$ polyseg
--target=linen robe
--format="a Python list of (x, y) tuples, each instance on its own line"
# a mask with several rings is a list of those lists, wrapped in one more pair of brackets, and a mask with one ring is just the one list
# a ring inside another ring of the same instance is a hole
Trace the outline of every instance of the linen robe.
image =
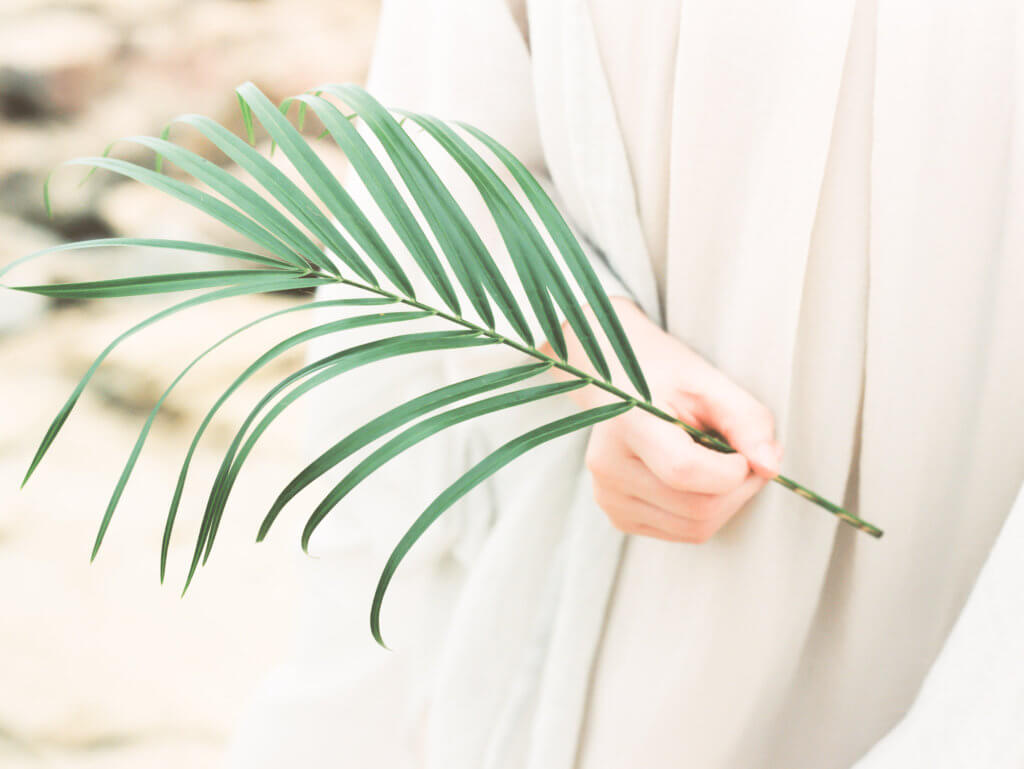
[[(390, 464), (339, 509), (314, 539), (295, 657), (272, 677), (236, 741), (234, 764), (479, 769), (849, 767), (902, 719), (944, 642), (1003, 523), (1024, 470), (1024, 313), (1022, 12), (1010, 0), (907, 2), (690, 0), (633, 5), (578, 0), (398, 2), (384, 2), (369, 88), (383, 103), (476, 124), (506, 144), (547, 184), (591, 254), (609, 292), (627, 296), (773, 409), (786, 454), (784, 471), (823, 494), (845, 502), (888, 533), (874, 542), (781, 488), (767, 487), (709, 544), (692, 546), (628, 538), (615, 531), (593, 502), (583, 459), (586, 435), (571, 436), (521, 459), (453, 508), (400, 569), (382, 617), (391, 655), (374, 647), (364, 623), (373, 584), (391, 546), (423, 506), (472, 462), (513, 436), (571, 408), (556, 402), (466, 425)], [(404, 360), (348, 376), (320, 398), (312, 448), (320, 448), (400, 399), (513, 358), (490, 350)], [(471, 184), (421, 135), (416, 136), (499, 259), (504, 248)]]

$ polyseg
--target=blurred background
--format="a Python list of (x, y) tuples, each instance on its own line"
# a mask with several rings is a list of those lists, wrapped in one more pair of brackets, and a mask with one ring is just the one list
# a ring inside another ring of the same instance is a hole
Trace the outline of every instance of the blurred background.
[[(297, 298), (251, 298), (200, 308), (153, 327), (116, 352), (99, 372), (32, 481), (20, 492), (20, 480), (49, 422), (93, 359), (117, 334), (170, 302), (158, 297), (69, 304), (6, 291), (0, 294), (0, 766), (7, 769), (217, 767), (226, 739), (261, 677), (288, 647), (296, 531), (285, 526), (259, 548), (252, 540), (269, 498), (297, 470), (302, 420), (284, 419), (262, 443), (240, 480), (214, 557), (183, 600), (179, 596), (205, 491), (248, 403), (229, 404), (211, 426), (197, 455), (172, 551), (168, 585), (159, 585), (158, 564), (163, 521), (184, 452), (199, 420), (232, 378), (267, 346), (259, 333), (241, 336), (183, 381), (157, 421), (96, 563), (89, 565), (90, 549), (107, 499), (148, 411), (211, 326), (227, 330)], [(112, 236), (144, 236), (208, 240), (236, 246), (238, 239), (157, 192), (100, 172), (82, 186), (82, 168), (59, 168), (52, 181), (53, 218), (46, 217), (41, 193), (45, 178), (65, 160), (101, 153), (111, 140), (133, 134), (157, 134), (177, 113), (198, 111), (240, 131), (233, 86), (252, 79), (275, 101), (325, 81), (363, 81), (376, 24), (376, 0), (83, 0), (79, 2), (0, 0), (0, 263), (65, 240)], [(28, 264), (4, 278), (13, 285), (214, 267), (207, 257), (113, 249), (53, 255)], [(270, 367), (256, 391), (299, 362), (301, 350)], [(187, 130), (178, 128), (174, 138), (224, 164)], [(275, 338), (303, 327), (301, 313), (277, 320)], [(146, 155), (123, 143), (113, 154), (140, 161)], [(325, 147), (333, 169), (344, 164)]]

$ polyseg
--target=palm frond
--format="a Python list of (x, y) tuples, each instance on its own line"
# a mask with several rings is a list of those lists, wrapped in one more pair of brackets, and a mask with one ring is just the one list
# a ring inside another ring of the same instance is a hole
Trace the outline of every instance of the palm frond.
[[(304, 105), (309, 105), (326, 127), (326, 131), (342, 150), (358, 175), (364, 182), (374, 201), (429, 282), (450, 311), (460, 313), (460, 308), (456, 294), (433, 248), (409, 207), (381, 163), (348, 118), (332, 103), (314, 94), (295, 97)], [(516, 315), (521, 330), (526, 329), (525, 320)], [(515, 313), (514, 304), (510, 311)]]
[(579, 389), (588, 383), (581, 380), (570, 380), (565, 382), (543, 385), (500, 394), (455, 408), (424, 420), (407, 429), (384, 444), (359, 463), (337, 484), (318, 506), (308, 520), (302, 535), (302, 549), (308, 549), (309, 540), (316, 528), (333, 508), (362, 481), (388, 461), (425, 439), (447, 428), (468, 420), (510, 408)]
[[(280, 316), (299, 311), (334, 307), (373, 306), (392, 304), (392, 299), (368, 297), (337, 300), (314, 301), (276, 311), (262, 316), (238, 328), (223, 336), (190, 361), (163, 392), (151, 410), (142, 428), (126, 464), (112, 494), (95, 540), (92, 556), (95, 559), (107, 529), (150, 431), (163, 405), (174, 389), (189, 372), (208, 355), (236, 336), (255, 326)], [(166, 566), (163, 553), (161, 563), (161, 580)]]
[(410, 334), (371, 342), (344, 350), (310, 365), (318, 367), (326, 366), (326, 370), (298, 385), (272, 406), (242, 444), (241, 439), (260, 409), (268, 403), (270, 397), (280, 392), (277, 385), (258, 405), (243, 423), (225, 457), (210, 495), (206, 511), (211, 521), (204, 559), (208, 557), (222, 512), (239, 470), (258, 439), (284, 409), (307, 392), (337, 376), (360, 366), (397, 356), (436, 350), (446, 350), (495, 344), (495, 340), (482, 336), (471, 330), (455, 330)]
[[(438, 388), (395, 407), (373, 419), (352, 432), (325, 451), (294, 478), (279, 495), (266, 515), (259, 531), (258, 540), (262, 541), (267, 535), (276, 518), (285, 505), (300, 492), (357, 451), (396, 429), (412, 421), (444, 406), (528, 379), (550, 369), (550, 363), (537, 362), (485, 374)], [(311, 527), (303, 538), (304, 550), (308, 545), (309, 535), (326, 513), (326, 511), (314, 521), (311, 517)]]
[(380, 631), (379, 618), (383, 597), (397, 567), (414, 544), (437, 518), (468, 492), (509, 463), (539, 445), (622, 414), (633, 406), (628, 402), (619, 402), (595, 408), (560, 419), (532, 430), (504, 444), (470, 469), (440, 494), (421, 514), (395, 547), (384, 568), (375, 591), (371, 611), (371, 630), (376, 641), (383, 646), (384, 642)]
[[(203, 435), (220, 409), (251, 377), (287, 351), (320, 337), (379, 326), (373, 341), (340, 349), (288, 374), (264, 394), (233, 436), (209, 493), (186, 582), (209, 557), (236, 478), (262, 435), (291, 405), (315, 389), (354, 369), (393, 357), (491, 344), (512, 348), (530, 361), (510, 368), (475, 375), (400, 403), (351, 431), (300, 471), (273, 501), (258, 530), (261, 541), (289, 501), (333, 468), (371, 444), (387, 438), (341, 478), (312, 512), (301, 535), (305, 550), (316, 527), (356, 486), (398, 454), (450, 427), (500, 410), (516, 408), (592, 384), (610, 394), (613, 403), (557, 420), (513, 438), (457, 479), (425, 509), (390, 555), (372, 601), (371, 630), (379, 644), (381, 604), (393, 574), (418, 538), (463, 495), (533, 447), (637, 408), (678, 426), (703, 445), (722, 452), (734, 450), (720, 438), (692, 427), (654, 406), (642, 371), (619, 320), (582, 248), (548, 196), (519, 160), (499, 142), (471, 125), (455, 124), (428, 115), (388, 111), (359, 86), (327, 84), (276, 106), (250, 82), (237, 88), (246, 140), (203, 115), (182, 115), (166, 128), (160, 136), (122, 139), (152, 150), (157, 158), (156, 170), (106, 155), (70, 162), (133, 178), (197, 209), (247, 238), (252, 250), (153, 238), (98, 238), (35, 252), (0, 270), (0, 278), (19, 263), (56, 251), (121, 245), (201, 253), (250, 263), (250, 268), (129, 277), (64, 285), (16, 286), (15, 289), (57, 298), (113, 298), (143, 294), (201, 292), (145, 319), (119, 336), (100, 353), (54, 418), (30, 464), (26, 482), (52, 445), (95, 371), (123, 340), (172, 315), (220, 299), (339, 284), (363, 293), (363, 298), (312, 301), (257, 318), (215, 341), (184, 367), (155, 403), (115, 485), (93, 546), (95, 558), (159, 410), (174, 389), (199, 361), (244, 330), (291, 311), (337, 307), (382, 309), (318, 324), (272, 345), (232, 381), (202, 419), (187, 447), (165, 522), (159, 577), (164, 580), (168, 549), (193, 457)], [(506, 274), (485, 245), (469, 216), (405, 128), (408, 121), (441, 150), (478, 191), (502, 239), (513, 269)], [(329, 136), (344, 152), (378, 211), (363, 210), (328, 168), (300, 129), (307, 110), (313, 110)], [(255, 180), (249, 184), (170, 139), (170, 125), (191, 126)], [(877, 537), (882, 531), (781, 475), (776, 481), (839, 517), (841, 520)], [(253, 146), (257, 127), (264, 129), (313, 194), (308, 194)], [(596, 376), (567, 363), (563, 317), (578, 338)], [(390, 334), (389, 324), (413, 324), (428, 319), (449, 323), (450, 329)], [(568, 381), (508, 389), (555, 367), (568, 375)], [(614, 355), (635, 391), (612, 382), (608, 354)], [(416, 296), (413, 277), (422, 278), (437, 299)], [(383, 150), (396, 174), (389, 173), (367, 140), (370, 136)], [(174, 165), (196, 183), (169, 177), (162, 170), (166, 162)], [(518, 195), (503, 180), (488, 158), (497, 162), (518, 186)], [(537, 328), (555, 354), (549, 357), (534, 340)], [(298, 128), (288, 120), (289, 105), (299, 103)], [(496, 330), (499, 314), (515, 336)], [(381, 233), (372, 222), (382, 217), (391, 232)], [(597, 322), (594, 327), (583, 310), (585, 300)], [(402, 244), (401, 259), (387, 243)]]

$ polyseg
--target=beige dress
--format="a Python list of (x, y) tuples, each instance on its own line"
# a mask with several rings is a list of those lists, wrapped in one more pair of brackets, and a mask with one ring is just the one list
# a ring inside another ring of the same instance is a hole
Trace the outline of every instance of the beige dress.
[[(297, 653), (270, 681), (238, 738), (234, 767), (413, 767), (417, 769), (843, 769), (852, 765), (901, 720), (961, 610), (1024, 475), (1024, 27), (1018, 0), (656, 0), (628, 4), (609, 0), (392, 0), (385, 2), (370, 88), (385, 103), (476, 123), (506, 143), (553, 189), (567, 216), (587, 241), (610, 291), (625, 294), (767, 404), (776, 415), (788, 474), (886, 529), (883, 540), (870, 540), (781, 488), (771, 486), (707, 545), (687, 546), (621, 536), (592, 501), (580, 435), (525, 457), (462, 503), (398, 574), (383, 615), (392, 654), (374, 648), (365, 626), (369, 592), (387, 552), (418, 510), (464, 467), (548, 412), (494, 419), (441, 439), (383, 472), (314, 539)], [(470, 357), (368, 370), (324, 392), (313, 442), (324, 445), (399, 399), (466, 373)], [(427, 146), (499, 259), (502, 244), (470, 184)]]
[[(1022, 257), (942, 243), (936, 252), (920, 241), (906, 254), (893, 253), (905, 239), (887, 184), (884, 148), (891, 101), (875, 98), (878, 78), (898, 79), (901, 54), (885, 36), (879, 41), (877, 0), (857, 0), (848, 38), (803, 279), (788, 395), (774, 403), (791, 471), (889, 529), (888, 539), (876, 543), (842, 526), (835, 528), (771, 488), (707, 547), (686, 547), (643, 538), (628, 539), (593, 676), (578, 768), (607, 769), (622, 767), (849, 768), (909, 706), (951, 625), (1023, 469), (1019, 453), (996, 492), (962, 484), (993, 446), (962, 439), (979, 433), (978, 415), (996, 404), (982, 400), (989, 357), (1005, 331), (990, 324), (999, 311), (987, 304), (1000, 291), (982, 275)], [(696, 189), (686, 162), (707, 162), (694, 144), (708, 115), (685, 70), (696, 62), (686, 49), (702, 47), (701, 67), (728, 66), (725, 53), (709, 51), (688, 33), (687, 1), (664, 0), (625, 16), (612, 0), (592, 0), (595, 30), (637, 186), (639, 210), (659, 280), (668, 330), (693, 343), (758, 390), (757, 367), (787, 363), (763, 358), (734, 367), (721, 353), (729, 344), (720, 328), (694, 333), (710, 320), (688, 300), (696, 261), (714, 263), (732, 234), (689, 227), (692, 196), (715, 196), (716, 189)], [(1021, 402), (1013, 396), (996, 408), (1016, 426), (1003, 439), (1020, 445)], [(733, 166), (720, 169), (735, 184), (749, 174), (740, 137)], [(920, 168), (903, 193), (927, 199), (928, 171)], [(726, 253), (725, 264), (700, 271), (722, 282), (735, 279)], [(987, 376), (1020, 375), (1020, 356), (1006, 360)], [(731, 229), (730, 212), (711, 207), (715, 228)], [(928, 441), (924, 422), (943, 425)], [(954, 286), (957, 273), (967, 280), (964, 295)], [(757, 100), (758, 92), (739, 91), (735, 98)], [(935, 99), (942, 86), (921, 81)], [(751, 121), (771, 120), (751, 109)], [(746, 44), (771, 47), (755, 37)], [(748, 203), (771, 207), (769, 198)]]
[[(908, 707), (955, 617), (1019, 474), (1007, 473), (998, 493), (965, 489), (959, 478), (993, 448), (960, 438), (976, 432), (983, 378), (983, 361), (1001, 330), (986, 323), (993, 284), (972, 295), (949, 295), (952, 275), (962, 270), (974, 286), (986, 285), (981, 273), (1006, 262), (971, 249), (895, 255), (888, 198), (872, 201), (873, 185), (885, 185), (885, 154), (873, 154), (876, 123), (885, 129), (889, 101), (876, 101), (877, 0), (858, 0), (851, 25), (807, 258), (794, 345), (790, 391), (775, 407), (791, 471), (889, 528), (889, 539), (875, 543), (849, 529), (805, 519), (816, 514), (770, 489), (707, 547), (692, 548), (637, 537), (628, 539), (593, 676), (578, 769), (641, 767), (850, 767)], [(715, 189), (698, 190), (684, 171), (702, 120), (708, 117), (680, 69), (690, 66), (687, 3), (664, 0), (626, 17), (612, 0), (593, 0), (595, 29), (638, 190), (639, 211), (660, 283), (668, 329), (723, 362), (721, 329), (695, 336), (695, 314), (687, 299), (693, 261), (716, 261), (713, 247), (731, 238), (718, 232), (711, 243), (697, 241), (686, 214), (693, 195), (715, 195)], [(1013, 397), (1002, 405), (1020, 435), (1021, 402)], [(903, 269), (921, 273), (894, 297), (894, 281)], [(930, 444), (923, 440), (923, 420), (945, 425)], [(728, 212), (711, 209), (719, 227), (729, 228)], [(883, 48), (883, 64), (893, 65), (900, 52)], [(749, 174), (752, 169), (722, 167), (722, 174)], [(799, 519), (803, 534), (781, 530)], [(745, 363), (751, 373), (771, 359)], [(927, 197), (928, 191), (911, 187), (907, 193)], [(732, 278), (726, 264), (717, 277)], [(721, 64), (714, 53), (704, 66)]]
[[(798, 541), (760, 554), (760, 568), (743, 554), (743, 519), (763, 514), (754, 505), (705, 549), (634, 537), (627, 540), (594, 673), (589, 707), (582, 738), (578, 769), (612, 769), (623, 766), (764, 767), (848, 768), (913, 694), (917, 681), (887, 675), (884, 660), (860, 671), (856, 655), (872, 645), (880, 658), (887, 653), (877, 633), (891, 617), (890, 594), (878, 596), (853, 633), (843, 634), (835, 624), (855, 602), (847, 575), (860, 548), (887, 547), (841, 527), (835, 531), (828, 568), (822, 569), (829, 546), (804, 554)], [(788, 447), (787, 466), (796, 463), (851, 509), (858, 509), (857, 478), (869, 281), (870, 183), (876, 0), (858, 0), (849, 40), (807, 262), (794, 355), (794, 388), (781, 434)], [(661, 290), (669, 329), (686, 339), (685, 312), (677, 312), (673, 286), (687, 279), (680, 263), (694, 246), (676, 212), (683, 210), (688, 182), (662, 160), (673, 153), (674, 117), (692, 108), (676, 86), (681, 2), (665, 0), (624, 19), (614, 0), (592, 0), (595, 29), (638, 187), (649, 192), (639, 207)], [(933, 652), (926, 645), (935, 629), (917, 626), (912, 637), (903, 637), (910, 663)], [(769, 558), (804, 562), (789, 576)], [(814, 458), (823, 454), (834, 460), (829, 478)], [(647, 76), (635, 80), (637, 63), (646, 61)], [(832, 667), (844, 671), (830, 682)], [(652, 120), (627, 119), (643, 113)]]

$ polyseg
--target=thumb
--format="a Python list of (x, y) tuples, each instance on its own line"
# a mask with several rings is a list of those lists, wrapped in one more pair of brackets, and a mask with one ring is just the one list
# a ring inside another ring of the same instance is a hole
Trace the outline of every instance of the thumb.
[(698, 417), (703, 423), (723, 436), (729, 444), (747, 459), (753, 472), (766, 479), (775, 478), (779, 473), (783, 450), (775, 436), (774, 419), (770, 410), (741, 388), (722, 376), (709, 390), (698, 397)]

